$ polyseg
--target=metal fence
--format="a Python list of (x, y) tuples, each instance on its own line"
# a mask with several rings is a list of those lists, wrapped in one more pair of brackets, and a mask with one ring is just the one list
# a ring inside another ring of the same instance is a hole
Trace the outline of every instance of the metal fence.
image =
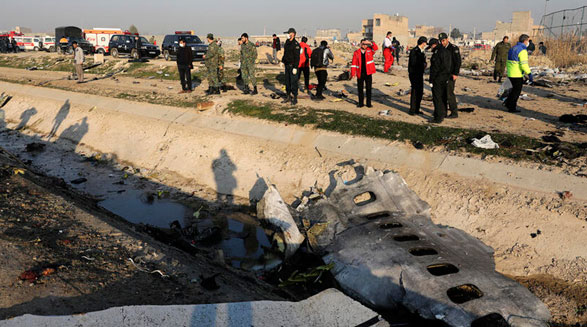
[(547, 37), (559, 37), (565, 35), (575, 36), (581, 38), (587, 35), (587, 5), (579, 8), (562, 10), (550, 13), (543, 16), (540, 24), (541, 28), (536, 30), (537, 34), (541, 34)]

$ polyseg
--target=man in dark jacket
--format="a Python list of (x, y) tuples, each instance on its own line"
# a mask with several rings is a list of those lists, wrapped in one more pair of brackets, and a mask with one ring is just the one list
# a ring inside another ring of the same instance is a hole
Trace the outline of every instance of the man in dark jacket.
[(192, 91), (191, 69), (193, 69), (193, 54), (191, 48), (186, 46), (185, 38), (184, 40), (183, 38), (179, 40), (179, 47), (177, 50), (177, 56), (176, 60), (180, 77), (182, 89), (179, 93), (191, 93)]
[(423, 95), (424, 81), (424, 73), (427, 65), (424, 50), (427, 44), (427, 38), (422, 36), (418, 39), (417, 44), (410, 52), (409, 57), (408, 70), (411, 87), (410, 107), (409, 114), (412, 115), (420, 114), (420, 106)]
[(394, 62), (395, 65), (399, 65), (400, 48), (400, 44), (399, 40), (396, 39), (396, 37), (393, 37), (392, 44), (394, 50), (393, 51), (393, 55), (395, 59)]
[(277, 52), (281, 51), (281, 43), (279, 37), (278, 38), (276, 34), (273, 34), (273, 39), (272, 44), (273, 54), (272, 63), (276, 64), (278, 63)]
[(529, 46), (528, 44), (527, 49), (528, 55), (531, 55), (535, 50), (535, 45), (531, 39), (529, 41)]
[(447, 107), (450, 109), (451, 113), (447, 118), (458, 118), (458, 109), (456, 97), (454, 92), (455, 88), (456, 81), (458, 77), (460, 70), (461, 64), (461, 60), (460, 51), (458, 47), (449, 42), (448, 35), (445, 33), (439, 33), (439, 40), (442, 46), (447, 50), (450, 56), (451, 61), (450, 66), (451, 77), (448, 81), (447, 88)]
[(141, 54), (142, 42), (139, 36), (135, 36), (135, 47), (137, 54), (137, 58), (135, 59), (141, 59)]
[(19, 48), (17, 42), (14, 38), (15, 37), (12, 37), (10, 42), (11, 42), (12, 47), (12, 51), (15, 53), (19, 52)]
[(539, 45), (539, 51), (542, 55), (546, 55), (547, 49), (544, 43), (545, 42), (540, 42)]
[(446, 48), (441, 45), (438, 40), (433, 38), (429, 42), (428, 48), (432, 48), (433, 54), (431, 59), (430, 76), (430, 81), (432, 84), (432, 91), (434, 107), (434, 123), (441, 123), (446, 116), (447, 106), (448, 85), (449, 81), (452, 77), (451, 66), (451, 55)]
[(291, 102), (292, 105), (297, 104), (298, 86), (298, 81), (297, 72), (299, 65), (301, 47), (295, 38), (296, 32), (294, 28), (290, 28), (287, 32), (290, 36), (284, 45), (284, 54), (282, 58), (282, 62), (285, 66), (285, 79), (287, 96), (283, 103)]
[(490, 61), (495, 62), (493, 77), (494, 81), (498, 81), (500, 84), (506, 68), (508, 53), (511, 46), (509, 42), (509, 36), (504, 36), (503, 40), (495, 45), (494, 49), (493, 49)]

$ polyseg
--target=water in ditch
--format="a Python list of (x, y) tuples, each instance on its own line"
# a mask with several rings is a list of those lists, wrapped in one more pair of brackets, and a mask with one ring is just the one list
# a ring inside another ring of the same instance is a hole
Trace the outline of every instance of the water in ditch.
[(158, 194), (137, 190), (132, 190), (111, 196), (97, 203), (102, 207), (134, 224), (145, 224), (165, 230), (175, 229), (177, 233), (197, 247), (204, 247), (222, 251), (225, 258), (232, 266), (250, 270), (260, 270), (274, 266), (278, 261), (266, 250), (272, 247), (266, 232), (253, 217), (243, 213), (235, 212), (220, 213), (210, 216), (199, 210), (178, 201), (162, 198)]
[[(134, 224), (146, 225), (159, 229), (166, 235), (175, 235), (194, 247), (216, 251), (216, 256), (222, 255), (227, 263), (235, 267), (251, 270), (265, 270), (276, 266), (282, 261), (269, 250), (271, 245), (266, 232), (254, 217), (243, 213), (217, 210), (199, 210), (202, 199), (197, 200), (186, 196), (177, 190), (149, 180), (144, 174), (131, 167), (126, 167), (107, 160), (95, 159), (100, 156), (89, 149), (78, 146), (77, 153), (57, 144), (13, 131), (4, 131), (0, 138), (0, 147), (4, 148), (18, 157), (34, 169), (50, 176), (60, 178), (71, 187), (98, 200), (98, 205)], [(27, 144), (42, 144), (33, 151), (27, 151)]]

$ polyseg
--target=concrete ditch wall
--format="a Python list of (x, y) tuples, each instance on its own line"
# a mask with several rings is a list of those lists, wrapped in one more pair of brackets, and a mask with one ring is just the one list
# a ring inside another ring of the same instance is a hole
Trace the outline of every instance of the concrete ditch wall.
[(418, 150), (400, 144), (360, 137), (345, 136), (340, 134), (268, 123), (256, 120), (200, 113), (192, 108), (177, 108), (76, 93), (59, 90), (0, 82), (0, 90), (15, 97), (2, 109), (9, 128), (28, 128), (46, 139), (54, 130), (55, 134), (52, 140), (67, 141), (75, 147), (82, 143), (100, 152), (109, 154), (118, 159), (139, 167), (162, 172), (169, 171), (208, 186), (223, 194), (232, 194), (244, 197), (257, 196), (255, 188), (261, 177), (269, 178), (279, 189), (286, 200), (291, 200), (303, 188), (322, 178), (318, 162), (354, 159), (364, 159), (383, 163), (391, 167), (408, 167), (427, 171), (434, 170), (551, 194), (564, 190), (571, 191), (576, 199), (587, 199), (587, 181), (582, 178), (549, 172)]

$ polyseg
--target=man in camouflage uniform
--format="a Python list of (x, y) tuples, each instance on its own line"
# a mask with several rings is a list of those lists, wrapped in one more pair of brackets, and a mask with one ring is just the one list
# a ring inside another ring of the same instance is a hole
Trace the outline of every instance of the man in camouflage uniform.
[[(242, 46), (241, 44), (241, 69), (243, 81), (244, 85), (243, 94), (249, 94), (253, 95), (258, 94), (257, 89), (257, 83), (255, 75), (255, 62), (257, 58), (257, 50), (254, 44), (250, 43), (247, 32), (241, 35)], [(249, 81), (253, 87), (252, 92), (249, 88)]]
[(501, 83), (502, 78), (504, 74), (506, 68), (508, 56), (508, 53), (511, 47), (508, 36), (504, 36), (503, 40), (495, 45), (491, 57), (490, 61), (495, 61), (495, 64), (493, 76), (494, 81), (498, 80), (498, 83)]
[(222, 92), (227, 92), (226, 81), (224, 70), (225, 56), (225, 52), (223, 48), (222, 47), (222, 41), (218, 38), (217, 43), (219, 47), (219, 57), (218, 76), (219, 80), (221, 87), (220, 87)]
[(220, 83), (218, 73), (218, 69), (220, 66), (219, 60), (220, 54), (219, 47), (212, 33), (207, 35), (207, 40), (209, 44), (207, 51), (204, 57), (205, 61), (205, 65), (207, 69), (207, 77), (209, 85), (209, 88), (207, 92), (208, 95), (215, 94), (220, 94)]

